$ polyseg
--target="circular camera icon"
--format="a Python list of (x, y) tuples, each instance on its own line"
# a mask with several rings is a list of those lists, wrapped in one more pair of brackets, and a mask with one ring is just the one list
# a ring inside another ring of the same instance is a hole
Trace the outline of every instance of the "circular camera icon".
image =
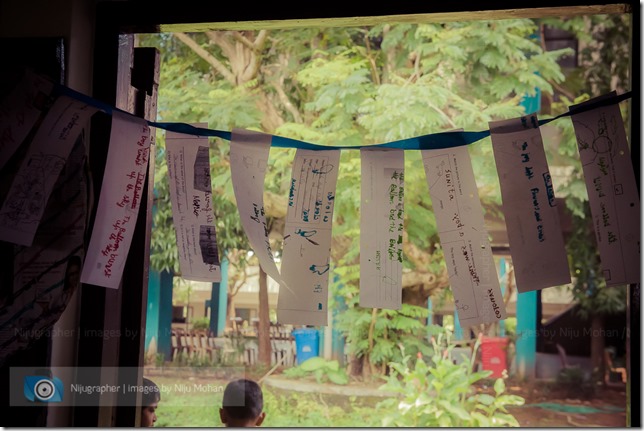
[(43, 379), (39, 381), (34, 385), (34, 391), (37, 398), (41, 401), (48, 401), (54, 396), (56, 391), (53, 382), (47, 379)]
[(61, 380), (56, 377), (39, 376), (25, 376), (24, 381), (24, 395), (29, 401), (51, 403), (62, 402), (63, 396), (63, 384)]

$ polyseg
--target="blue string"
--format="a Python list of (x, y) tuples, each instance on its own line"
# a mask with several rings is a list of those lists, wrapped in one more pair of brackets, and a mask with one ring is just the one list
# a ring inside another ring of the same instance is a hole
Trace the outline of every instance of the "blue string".
[[(336, 146), (315, 144), (289, 138), (273, 135), (271, 145), (272, 147), (314, 150), (377, 148), (388, 148), (408, 150), (442, 149), (468, 145), (478, 141), (490, 135), (490, 129), (476, 132), (467, 131), (451, 132), (441, 132), (380, 144), (356, 146)], [(217, 137), (231, 141), (232, 132), (196, 127), (185, 123), (148, 121), (150, 126), (178, 133), (200, 136)], [(543, 125), (561, 118), (574, 115), (601, 107), (619, 103), (632, 97), (630, 90), (620, 95), (610, 96), (570, 108), (569, 111), (552, 118), (539, 120), (539, 126)], [(62, 85), (56, 85), (55, 94), (71, 97), (96, 108), (110, 115), (115, 111), (132, 116), (134, 115)]]

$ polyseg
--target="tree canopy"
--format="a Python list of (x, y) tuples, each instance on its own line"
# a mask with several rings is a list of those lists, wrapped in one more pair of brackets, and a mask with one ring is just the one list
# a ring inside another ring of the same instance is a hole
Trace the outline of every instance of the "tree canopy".
[[(486, 130), (489, 121), (516, 117), (525, 113), (520, 100), (538, 90), (553, 101), (551, 115), (577, 101), (614, 88), (616, 75), (619, 88), (628, 88), (622, 61), (624, 19), (619, 17), (579, 17), (564, 21), (520, 19), (489, 21), (380, 25), (369, 27), (315, 28), (245, 31), (216, 31), (138, 36), (142, 45), (159, 47), (162, 55), (158, 113), (162, 120), (180, 122), (207, 122), (210, 129), (246, 128), (323, 145), (363, 146), (455, 129)], [(367, 340), (371, 337), (387, 337), (387, 330), (415, 327), (407, 319), (422, 317), (421, 311), (405, 308), (392, 327), (392, 317), (380, 310), (390, 323), (378, 323), (371, 311), (357, 308), (357, 288), (359, 284), (360, 156), (358, 150), (343, 150), (337, 187), (333, 232), (332, 259), (336, 290), (356, 313), (369, 313), (365, 318), (347, 315), (345, 325), (350, 340)], [(406, 151), (406, 172), (403, 298), (405, 303), (425, 306), (427, 297), (449, 285), (419, 151)], [(249, 247), (236, 210), (229, 170), (228, 142), (217, 139), (211, 147), (212, 186), (220, 256), (236, 251), (236, 257)], [(157, 201), (152, 238), (151, 263), (154, 268), (179, 270), (161, 135), (158, 143), (156, 185)], [(280, 250), (293, 149), (272, 148), (265, 186), (265, 201), (273, 250)], [(579, 218), (588, 217), (585, 190), (572, 127), (563, 123), (557, 159), (573, 166), (572, 179), (561, 187), (568, 207)], [(469, 146), (482, 204), (491, 211), (500, 204), (500, 194), (490, 141), (486, 138)], [(583, 45), (580, 58), (590, 66), (575, 71), (562, 70), (557, 60), (574, 53), (569, 49), (547, 51), (541, 37), (545, 24), (573, 32)], [(361, 342), (357, 354), (374, 354), (373, 361), (381, 363), (391, 356)], [(584, 272), (597, 266), (596, 252), (589, 251)], [(596, 53), (610, 56), (608, 64), (597, 64)], [(565, 95), (578, 95), (577, 100), (565, 99)], [(619, 46), (611, 53), (611, 40)], [(581, 254), (571, 260), (581, 262)]]

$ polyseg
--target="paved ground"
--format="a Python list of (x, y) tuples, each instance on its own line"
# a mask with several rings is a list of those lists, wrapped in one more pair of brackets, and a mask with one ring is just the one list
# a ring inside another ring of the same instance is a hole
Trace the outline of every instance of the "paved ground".
[(369, 385), (361, 385), (353, 384), (349, 385), (319, 384), (315, 381), (300, 379), (302, 380), (289, 379), (279, 376), (271, 376), (264, 379), (264, 384), (279, 389), (309, 393), (318, 393), (330, 395), (357, 396), (387, 397), (395, 394), (380, 391), (377, 384)]
[(510, 410), (522, 427), (609, 427), (614, 428), (626, 426), (626, 393), (624, 388), (606, 388), (598, 387), (593, 396), (587, 399), (571, 398), (569, 392), (560, 390), (553, 390), (538, 382), (514, 386), (508, 385), (508, 392), (523, 396), (526, 400), (525, 406), (511, 408)]

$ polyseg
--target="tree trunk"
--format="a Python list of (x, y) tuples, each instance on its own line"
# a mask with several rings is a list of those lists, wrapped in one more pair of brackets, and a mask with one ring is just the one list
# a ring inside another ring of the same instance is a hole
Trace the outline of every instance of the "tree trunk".
[(363, 366), (363, 357), (358, 357), (353, 354), (351, 355), (350, 356), (350, 375), (354, 377), (362, 377), (363, 371), (362, 372)]
[(271, 363), (270, 325), (269, 312), (269, 305), (267, 281), (267, 275), (260, 266), (259, 273), (259, 306), (258, 339), (258, 362), (270, 367)]
[(592, 315), (591, 332), (591, 360), (593, 371), (596, 372), (598, 376), (603, 376), (603, 354), (605, 346), (604, 333), (604, 322), (603, 316), (599, 314)]
[(225, 327), (230, 328), (232, 329), (233, 327), (232, 323), (235, 316), (235, 311), (233, 305), (233, 301), (234, 295), (232, 295), (229, 291), (227, 294), (227, 311), (226, 318)]

